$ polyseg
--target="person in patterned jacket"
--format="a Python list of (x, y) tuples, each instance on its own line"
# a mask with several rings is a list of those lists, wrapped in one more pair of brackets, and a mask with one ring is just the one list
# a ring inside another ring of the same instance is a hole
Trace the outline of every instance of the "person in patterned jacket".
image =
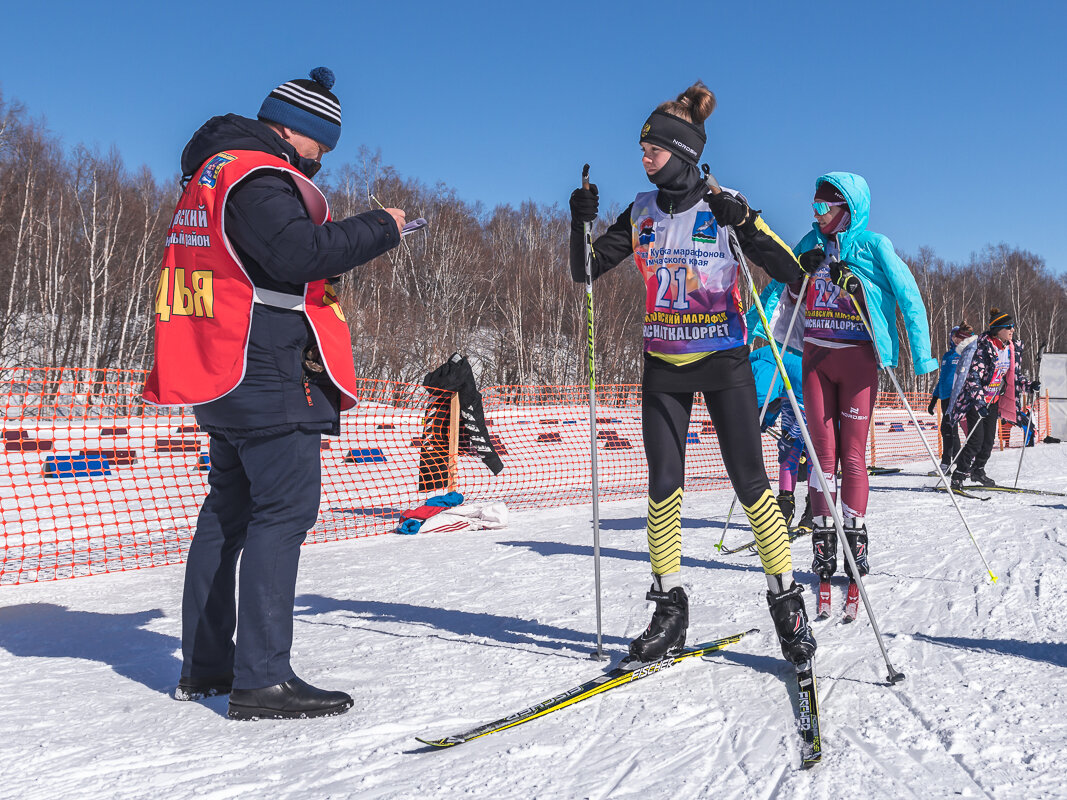
[(996, 485), (984, 469), (992, 450), (1000, 416), (1012, 423), (1016, 422), (1016, 397), (1018, 391), (1032, 388), (1033, 384), (1025, 380), (1017, 380), (1015, 349), (1012, 338), (1016, 322), (1011, 314), (994, 307), (991, 311), (988, 329), (963, 348), (948, 405), (949, 424), (956, 425), (965, 420), (968, 438), (959, 456), (952, 478), (952, 488), (959, 491), (968, 477), (985, 486)]

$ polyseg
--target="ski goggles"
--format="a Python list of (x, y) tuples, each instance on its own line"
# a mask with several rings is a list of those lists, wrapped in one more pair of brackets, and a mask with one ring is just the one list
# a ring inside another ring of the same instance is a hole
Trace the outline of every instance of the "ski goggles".
[(817, 216), (821, 216), (827, 214), (833, 206), (843, 206), (847, 205), (847, 201), (831, 201), (827, 202), (817, 201), (812, 203), (813, 210)]

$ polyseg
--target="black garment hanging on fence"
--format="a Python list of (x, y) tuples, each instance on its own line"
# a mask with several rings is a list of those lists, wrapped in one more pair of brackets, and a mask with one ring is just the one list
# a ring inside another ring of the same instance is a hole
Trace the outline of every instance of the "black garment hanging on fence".
[(485, 419), (481, 395), (476, 386), (471, 366), (467, 358), (455, 352), (445, 363), (425, 376), (423, 384), (429, 391), (431, 398), (427, 411), (423, 445), (420, 454), (419, 491), (433, 491), (448, 487), (448, 440), (451, 394), (458, 393), (460, 410), (460, 451), (469, 451), (480, 458), (494, 475), (502, 472), (503, 464), (490, 438)]

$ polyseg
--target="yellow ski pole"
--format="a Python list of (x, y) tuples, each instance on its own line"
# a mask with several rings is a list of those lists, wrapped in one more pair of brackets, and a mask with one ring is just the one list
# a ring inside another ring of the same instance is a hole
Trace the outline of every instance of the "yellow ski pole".
[[(595, 369), (594, 326), (592, 262), (593, 255), (591, 223), (585, 221), (583, 225), (587, 322), (587, 339), (589, 391), (592, 503), (595, 594), (597, 635), (596, 650), (591, 656), (597, 660), (605, 660), (602, 643), (602, 616), (598, 492)], [(582, 172), (582, 189), (589, 189), (589, 164), (584, 164)]]

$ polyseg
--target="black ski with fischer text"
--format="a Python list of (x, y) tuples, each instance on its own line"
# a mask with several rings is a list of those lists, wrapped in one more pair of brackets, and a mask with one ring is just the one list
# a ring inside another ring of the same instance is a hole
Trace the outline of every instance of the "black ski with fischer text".
[(574, 704), (590, 697), (636, 681), (662, 671), (686, 659), (721, 650), (741, 640), (744, 636), (759, 631), (755, 628), (744, 632), (687, 648), (675, 656), (670, 656), (629, 669), (617, 667), (593, 679), (518, 712), (459, 734), (437, 739), (415, 738), (422, 743), (436, 748), (447, 748), (489, 735), (521, 724)]
[(802, 742), (802, 769), (808, 769), (818, 763), (822, 756), (822, 748), (818, 698), (813, 659), (796, 666), (796, 676), (798, 688), (797, 724)]

